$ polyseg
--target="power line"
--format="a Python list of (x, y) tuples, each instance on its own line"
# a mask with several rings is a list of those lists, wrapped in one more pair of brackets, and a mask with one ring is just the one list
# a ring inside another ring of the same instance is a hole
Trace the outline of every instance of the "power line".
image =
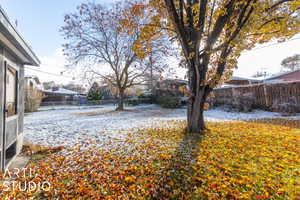
[(74, 77), (62, 75), (57, 74), (49, 72), (47, 72), (40, 70), (31, 68), (27, 66), (24, 68), (27, 68), (31, 70), (46, 74), (59, 77), (72, 78), (73, 80)]
[[(255, 48), (251, 50), (244, 52), (246, 53), (250, 53), (248, 52), (254, 51), (265, 48), (273, 46), (280, 45), (280, 44), (290, 42), (295, 40), (299, 40), (300, 38), (293, 38), (295, 39), (291, 39), (287, 41), (279, 43), (276, 43), (260, 47)], [(31, 68), (27, 66), (24, 68), (27, 68), (31, 70), (46, 74), (59, 77), (71, 78), (74, 79), (74, 77), (62, 75), (49, 72), (47, 72), (40, 70)]]

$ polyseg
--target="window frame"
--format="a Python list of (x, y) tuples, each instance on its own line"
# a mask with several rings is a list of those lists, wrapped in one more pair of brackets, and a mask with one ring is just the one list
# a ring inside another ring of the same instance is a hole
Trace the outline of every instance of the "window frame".
[[(7, 118), (14, 117), (18, 115), (19, 113), (18, 98), (19, 100), (19, 68), (12, 62), (7, 59), (5, 59), (5, 74), (6, 78), (5, 83), (5, 110), (6, 108), (5, 117)], [(9, 115), (8, 109), (7, 106), (7, 93), (8, 95), (7, 87), (7, 83), (8, 71), (9, 71), (14, 74), (15, 80), (14, 78), (15, 84), (15, 95), (14, 100), (15, 98), (15, 103), (14, 114)]]

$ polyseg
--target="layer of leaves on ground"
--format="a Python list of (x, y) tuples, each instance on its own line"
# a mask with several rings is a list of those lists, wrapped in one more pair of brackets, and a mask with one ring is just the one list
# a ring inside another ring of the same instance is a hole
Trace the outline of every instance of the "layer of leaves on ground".
[(300, 120), (292, 119), (276, 118), (263, 118), (259, 119), (253, 119), (248, 121), (250, 121), (258, 123), (269, 124), (277, 125), (286, 126), (293, 128), (299, 128), (300, 130)]
[(87, 146), (64, 150), (58, 153), (49, 154), (46, 159), (39, 160), (30, 164), (37, 176), (32, 177), (18, 178), (18, 182), (40, 182), (47, 181), (51, 183), (50, 191), (41, 191), (25, 192), (19, 191), (1, 192), (2, 197), (15, 197), (21, 199), (31, 197), (39, 199), (185, 199), (299, 199), (300, 195), (300, 130), (288, 127), (269, 124), (248, 122), (214, 123), (207, 124), (210, 130), (203, 136), (186, 134), (183, 122), (172, 122), (169, 126), (162, 129), (145, 129), (129, 135), (126, 141), (113, 149), (98, 149)]

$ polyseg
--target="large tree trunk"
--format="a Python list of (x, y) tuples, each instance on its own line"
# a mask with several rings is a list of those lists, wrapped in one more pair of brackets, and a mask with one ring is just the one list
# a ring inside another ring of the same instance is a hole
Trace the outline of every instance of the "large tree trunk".
[[(200, 85), (205, 79), (205, 72), (202, 71), (202, 74), (198, 73), (198, 75), (194, 69), (200, 65), (194, 63), (196, 62), (192, 62), (189, 68), (189, 89), (191, 93), (188, 104), (187, 119), (187, 128), (189, 133), (194, 133), (203, 134), (205, 129), (206, 129), (204, 119), (203, 113), (204, 111), (204, 106), (208, 95), (211, 91), (210, 87), (207, 85), (200, 86)], [(202, 65), (202, 69), (205, 68)]]
[(191, 133), (197, 133), (202, 134), (205, 129), (206, 129), (204, 119), (203, 113), (204, 111), (204, 106), (206, 99), (207, 94), (204, 93), (206, 92), (199, 92), (198, 95), (195, 96), (189, 99), (188, 106), (188, 110), (187, 114), (188, 114), (187, 118), (188, 124), (188, 132)]
[(116, 109), (118, 111), (123, 111), (124, 109), (124, 91), (120, 91), (119, 96), (118, 105)]

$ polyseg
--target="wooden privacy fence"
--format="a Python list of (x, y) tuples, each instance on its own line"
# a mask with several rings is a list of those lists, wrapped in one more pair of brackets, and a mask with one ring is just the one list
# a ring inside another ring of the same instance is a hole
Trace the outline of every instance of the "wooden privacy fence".
[(266, 83), (245, 86), (226, 88), (220, 88), (214, 89), (213, 93), (214, 99), (215, 104), (223, 104), (232, 105), (236, 103), (238, 98), (245, 95), (249, 96), (253, 99), (255, 107), (270, 110), (276, 106), (276, 104), (294, 104), (293, 106), (297, 105), (300, 109), (300, 81), (296, 82)]

